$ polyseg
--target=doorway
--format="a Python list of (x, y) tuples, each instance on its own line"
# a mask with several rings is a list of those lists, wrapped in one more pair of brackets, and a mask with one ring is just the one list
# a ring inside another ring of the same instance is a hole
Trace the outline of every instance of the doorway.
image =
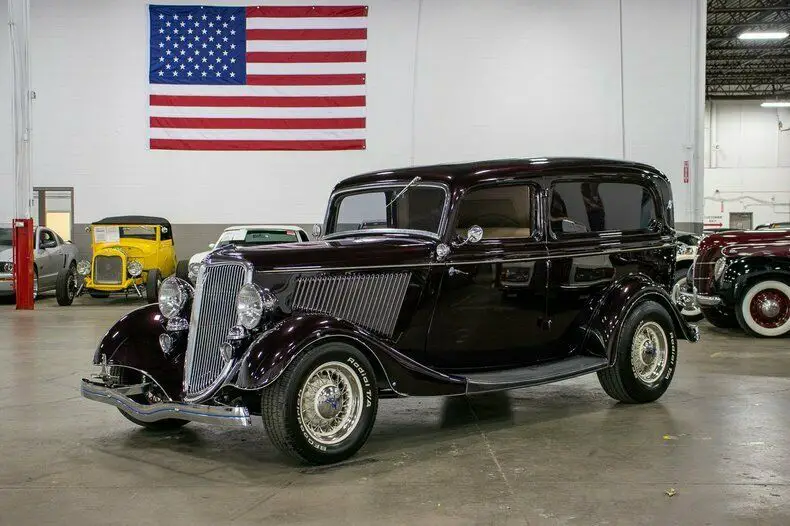
[(68, 241), (72, 241), (73, 225), (74, 195), (72, 187), (33, 187), (33, 215), (34, 225), (46, 227), (54, 231), (62, 238)]
[(729, 227), (732, 228), (742, 230), (751, 230), (753, 226), (752, 221), (752, 212), (731, 212), (729, 215)]

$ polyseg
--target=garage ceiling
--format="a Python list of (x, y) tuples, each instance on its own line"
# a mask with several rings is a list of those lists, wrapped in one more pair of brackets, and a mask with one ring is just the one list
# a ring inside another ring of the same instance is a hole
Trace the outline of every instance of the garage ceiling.
[(706, 81), (708, 98), (728, 98), (773, 99), (790, 97), (790, 38), (779, 40), (739, 40), (738, 35), (745, 31), (790, 31), (790, 0), (708, 0)]

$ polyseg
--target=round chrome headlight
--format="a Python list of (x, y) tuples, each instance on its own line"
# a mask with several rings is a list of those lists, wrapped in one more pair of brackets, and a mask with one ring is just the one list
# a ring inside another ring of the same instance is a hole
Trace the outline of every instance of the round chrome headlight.
[(242, 286), (237, 297), (236, 311), (237, 310), (238, 323), (249, 330), (255, 329), (259, 324), (264, 313), (273, 309), (277, 302), (276, 297), (268, 290), (262, 289), (255, 284), (251, 283)]
[(160, 287), (158, 299), (159, 308), (163, 316), (167, 318), (172, 318), (180, 314), (184, 308), (190, 297), (192, 292), (191, 286), (185, 281), (172, 276), (165, 279), (162, 283)]
[(89, 275), (91, 270), (91, 266), (89, 261), (84, 260), (82, 260), (78, 262), (77, 266), (77, 270), (80, 275), (85, 276)]
[(9, 274), (13, 273), (13, 263), (11, 262), (7, 262), (5, 263), (0, 263), (0, 271), (5, 273), (9, 273)]
[(196, 278), (199, 272), (199, 271), (201, 264), (200, 262), (189, 263), (189, 268), (188, 273), (190, 278)]
[(716, 261), (714, 267), (713, 271), (714, 279), (719, 280), (723, 275), (726, 268), (727, 262), (725, 257), (722, 257)]
[(133, 277), (137, 277), (141, 275), (143, 268), (142, 264), (138, 261), (134, 260), (129, 263), (127, 268), (129, 275)]

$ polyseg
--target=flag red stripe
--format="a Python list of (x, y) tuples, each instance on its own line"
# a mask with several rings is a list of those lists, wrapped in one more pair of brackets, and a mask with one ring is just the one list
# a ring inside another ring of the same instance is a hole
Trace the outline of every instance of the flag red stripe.
[(273, 18), (292, 17), (363, 17), (367, 16), (368, 7), (364, 6), (251, 6), (246, 8), (246, 17), (269, 17)]
[(365, 62), (366, 58), (366, 51), (338, 51), (316, 52), (312, 51), (306, 52), (259, 52), (246, 52), (246, 58), (248, 63), (333, 63), (356, 62)]
[(155, 106), (217, 107), (360, 107), (365, 106), (366, 100), (365, 96), (290, 97), (221, 96), (187, 96), (149, 95), (150, 105)]
[(247, 74), (247, 85), (291, 86), (327, 85), (361, 85), (365, 84), (365, 74), (328, 74), (306, 75), (253, 75)]
[(337, 140), (315, 141), (291, 141), (239, 140), (194, 140), (172, 139), (150, 139), (150, 149), (179, 150), (312, 150), (358, 150), (365, 149), (365, 140)]
[(285, 130), (308, 129), (360, 129), (365, 128), (365, 118), (320, 118), (316, 119), (306, 118), (277, 119), (255, 118), (202, 118), (150, 117), (150, 127), (156, 128), (203, 129), (280, 129)]
[(367, 38), (367, 28), (357, 28), (355, 29), (247, 29), (246, 34), (247, 40), (363, 40)]

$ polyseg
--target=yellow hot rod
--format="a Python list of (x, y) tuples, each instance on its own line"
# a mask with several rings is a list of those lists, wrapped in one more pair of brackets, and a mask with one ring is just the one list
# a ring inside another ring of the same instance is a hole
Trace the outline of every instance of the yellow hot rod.
[(93, 297), (106, 297), (112, 294), (135, 294), (141, 298), (146, 298), (149, 303), (158, 301), (159, 284), (167, 277), (175, 273), (177, 261), (174, 245), (172, 228), (168, 220), (159, 217), (139, 216), (120, 216), (105, 218), (90, 225), (87, 230), (91, 236), (92, 248), (92, 261), (82, 260), (77, 265), (77, 272), (84, 278), (75, 293), (75, 297), (88, 292)]

